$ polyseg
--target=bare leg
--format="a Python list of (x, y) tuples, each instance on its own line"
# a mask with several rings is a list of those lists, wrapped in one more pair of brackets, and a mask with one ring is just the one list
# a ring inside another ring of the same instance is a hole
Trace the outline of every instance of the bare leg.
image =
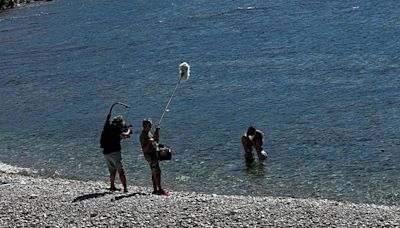
[(156, 175), (157, 179), (156, 177), (156, 183), (159, 190), (163, 189), (161, 187), (161, 172), (158, 172)]
[(153, 192), (155, 195), (157, 192), (157, 187), (155, 175), (157, 174), (152, 174), (152, 178)]
[(116, 190), (115, 183), (116, 172), (112, 172), (114, 173), (110, 173), (110, 190)]
[(126, 181), (126, 177), (124, 173), (125, 172), (121, 172), (120, 174), (119, 172), (119, 176), (124, 189), (124, 192), (128, 192), (127, 187)]

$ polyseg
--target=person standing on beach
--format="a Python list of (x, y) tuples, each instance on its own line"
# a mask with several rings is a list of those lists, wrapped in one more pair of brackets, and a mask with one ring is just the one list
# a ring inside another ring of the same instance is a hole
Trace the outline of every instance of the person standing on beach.
[(105, 123), (104, 126), (100, 141), (101, 147), (103, 150), (104, 157), (106, 161), (108, 168), (110, 176), (110, 190), (113, 191), (119, 190), (115, 187), (115, 183), (116, 173), (118, 172), (120, 180), (123, 186), (123, 191), (128, 192), (127, 188), (125, 172), (121, 160), (122, 160), (121, 151), (121, 139), (125, 139), (130, 138), (131, 130), (124, 127), (126, 126), (122, 116), (115, 116), (111, 122), (110, 119), (111, 115), (109, 114)]
[(247, 131), (242, 137), (242, 145), (246, 154), (244, 154), (246, 162), (252, 162), (255, 160), (254, 158), (253, 151), (252, 153), (253, 147), (256, 151), (259, 159), (260, 160), (262, 161), (267, 159), (267, 153), (264, 151), (263, 146), (263, 132), (251, 126), (250, 126)]
[(150, 119), (144, 119), (143, 122), (143, 129), (139, 138), (143, 154), (150, 166), (152, 177), (153, 190), (152, 194), (165, 195), (169, 194), (161, 187), (161, 171), (157, 155), (157, 151), (160, 134), (159, 135), (160, 130), (159, 126), (157, 126), (153, 136), (152, 132), (151, 134), (152, 123)]

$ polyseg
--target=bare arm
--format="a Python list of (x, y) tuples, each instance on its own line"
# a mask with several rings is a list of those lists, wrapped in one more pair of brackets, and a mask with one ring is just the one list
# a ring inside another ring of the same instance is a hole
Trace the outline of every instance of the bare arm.
[(120, 138), (123, 139), (125, 139), (130, 138), (131, 134), (130, 136), (130, 131), (132, 130), (127, 131), (129, 132), (123, 132), (120, 134)]
[(144, 135), (143, 139), (141, 134), (140, 144), (141, 143), (142, 152), (145, 153), (146, 151), (150, 151), (150, 148), (154, 142), (154, 138), (153, 137), (145, 136)]
[(242, 138), (242, 144), (243, 148), (246, 152), (251, 151), (251, 146), (249, 138), (247, 136), (243, 135)]
[(143, 151), (149, 151), (150, 148), (154, 142), (154, 139), (152, 138), (150, 138), (148, 142), (147, 141), (147, 145), (146, 143), (142, 148)]
[(156, 130), (154, 134), (154, 142), (155, 140), (158, 144), (159, 141), (160, 135), (160, 127), (157, 126)]
[(260, 160), (265, 160), (267, 158), (263, 146), (263, 134), (259, 132), (256, 132), (255, 135), (254, 139), (255, 143), (255, 148), (257, 152), (257, 154)]
[(261, 140), (257, 140), (255, 143), (255, 148), (258, 153), (262, 151), (263, 149), (263, 141)]

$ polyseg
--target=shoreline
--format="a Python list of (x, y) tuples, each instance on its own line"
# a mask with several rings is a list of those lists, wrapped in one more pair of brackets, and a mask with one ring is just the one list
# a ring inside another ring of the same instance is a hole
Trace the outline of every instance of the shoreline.
[(5, 10), (14, 8), (27, 4), (37, 2), (49, 2), (53, 0), (0, 0), (0, 12), (4, 11)]
[(172, 192), (168, 197), (151, 194), (151, 189), (146, 187), (128, 186), (129, 193), (107, 191), (108, 183), (96, 181), (85, 181), (56, 178), (48, 178), (10, 173), (0, 172), (0, 227), (30, 226), (47, 227), (138, 227), (255, 227), (321, 226), (326, 227), (353, 227), (366, 226), (375, 227), (379, 226), (392, 227), (400, 227), (400, 207), (368, 204), (359, 204), (339, 202), (328, 200), (241, 196), (231, 196), (211, 194), (203, 194), (191, 192)]

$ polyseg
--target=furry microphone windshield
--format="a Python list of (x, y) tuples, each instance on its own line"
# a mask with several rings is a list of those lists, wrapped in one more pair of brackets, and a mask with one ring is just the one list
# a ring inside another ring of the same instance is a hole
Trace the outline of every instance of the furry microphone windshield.
[(179, 65), (181, 81), (185, 82), (186, 81), (189, 79), (190, 73), (190, 65), (186, 62), (184, 62)]

